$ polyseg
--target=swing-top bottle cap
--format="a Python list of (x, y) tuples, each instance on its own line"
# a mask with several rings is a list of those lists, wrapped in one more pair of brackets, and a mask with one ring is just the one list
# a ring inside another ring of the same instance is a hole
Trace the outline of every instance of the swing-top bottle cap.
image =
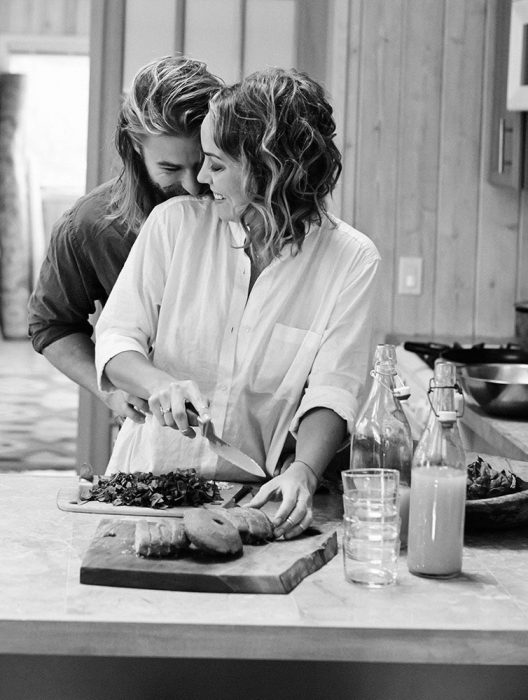
[(438, 412), (438, 420), (442, 423), (451, 424), (455, 423), (457, 419), (457, 415), (456, 411), (442, 410)]
[(396, 398), (403, 399), (408, 399), (411, 394), (410, 387), (404, 384), (400, 384), (394, 388), (393, 393)]

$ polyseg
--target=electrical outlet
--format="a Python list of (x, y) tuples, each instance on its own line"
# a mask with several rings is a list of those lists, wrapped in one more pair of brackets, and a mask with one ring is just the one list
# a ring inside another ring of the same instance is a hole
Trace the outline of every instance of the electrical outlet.
[(420, 257), (399, 257), (398, 285), (398, 293), (404, 295), (420, 295), (422, 291), (422, 275), (423, 259)]

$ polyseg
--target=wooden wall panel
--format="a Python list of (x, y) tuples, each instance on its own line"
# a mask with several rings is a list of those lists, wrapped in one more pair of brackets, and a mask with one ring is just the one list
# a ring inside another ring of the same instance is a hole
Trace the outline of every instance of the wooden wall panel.
[(482, 95), (486, 0), (471, 0), (461, 3), (456, 0), (448, 0), (446, 7), (445, 37), (443, 70), (442, 115), (440, 159), (439, 207), (435, 282), (434, 325), (439, 333), (466, 334), (474, 330), (476, 262), (480, 164), (480, 137), (482, 125)]
[(355, 191), (356, 195), (355, 224), (358, 229), (370, 235), (380, 251), (382, 258), (378, 304), (376, 312), (376, 329), (389, 329), (392, 323), (392, 303), (394, 283), (394, 254), (396, 207), (396, 183), (397, 179), (400, 90), (402, 1), (367, 0), (362, 7), (360, 72), (359, 85), (359, 121)]
[(519, 224), (519, 228), (521, 233), (518, 243), (517, 270), (516, 290), (515, 291), (514, 301), (528, 300), (528, 191), (524, 190), (521, 194), (521, 216)]
[[(324, 82), (333, 109), (336, 126), (336, 143), (343, 157), (343, 170), (332, 197), (332, 212), (350, 223), (354, 218), (353, 208), (355, 177), (355, 164), (357, 140), (357, 131), (359, 56), (360, 14), (361, 0), (334, 0), (332, 4), (328, 24), (331, 41), (328, 48), (327, 59), (327, 70)], [(346, 181), (346, 191), (342, 184)], [(347, 171), (347, 163), (351, 166)], [(347, 150), (351, 152), (347, 157)]]
[(295, 39), (296, 35), (296, 0), (247, 0), (245, 19), (243, 70), (244, 75), (269, 66), (278, 66), (286, 68), (290, 68), (296, 65)]
[(174, 0), (158, 0), (154, 3), (146, 3), (142, 0), (127, 0), (125, 18), (125, 43), (123, 73), (123, 90), (129, 89), (135, 74), (142, 66), (165, 55), (170, 55), (175, 53), (177, 49), (176, 43), (178, 34), (178, 24), (181, 14), (178, 2)]
[[(528, 194), (490, 184), (487, 180), (494, 42), (495, 0), (333, 0), (330, 27), (328, 81), (336, 106), (336, 117), (345, 130), (337, 136), (345, 157), (342, 179), (334, 201), (343, 218), (373, 238), (382, 253), (382, 286), (377, 324), (378, 338), (389, 332), (398, 337), (418, 335), (449, 341), (453, 338), (501, 339), (513, 336), (513, 301), (528, 297)], [(423, 257), (423, 290), (421, 296), (398, 295), (397, 267), (400, 256)], [(348, 80), (342, 79), (343, 66), (335, 57), (345, 57)], [(342, 35), (346, 26), (346, 47)]]
[[(399, 295), (397, 289), (396, 266), (394, 284), (393, 325), (402, 332), (430, 334), (433, 330), (432, 304), (434, 296), (435, 264), (435, 244), (438, 209), (438, 192), (443, 36), (445, 2), (441, 0), (406, 0), (404, 7), (404, 24), (402, 29), (404, 50), (402, 65), (397, 196), (397, 220), (395, 242), (395, 266), (400, 256), (417, 256), (423, 258), (423, 274), (422, 295)], [(428, 31), (424, 31), (424, 16), (428, 16)]]
[[(318, 0), (293, 0), (296, 7), (295, 15), (296, 31), (294, 50), (296, 54), (296, 59), (292, 64), (304, 71), (320, 83), (326, 86), (327, 74), (327, 60), (328, 26), (333, 14), (333, 4), (342, 2), (342, 0), (334, 0), (330, 2), (322, 2)], [(347, 5), (350, 0), (343, 0)]]
[(242, 46), (243, 0), (193, 0), (186, 3), (185, 18), (184, 52), (195, 59), (205, 61), (210, 71), (219, 76), (228, 83), (236, 82), (240, 79), (242, 68)]
[(88, 36), (91, 0), (0, 0), (0, 33), (23, 34), (39, 34)]

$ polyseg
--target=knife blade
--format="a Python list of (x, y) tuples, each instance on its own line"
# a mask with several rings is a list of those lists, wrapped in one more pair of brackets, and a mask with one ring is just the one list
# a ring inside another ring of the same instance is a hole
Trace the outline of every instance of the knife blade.
[(263, 477), (267, 477), (266, 472), (259, 466), (257, 462), (243, 452), (238, 448), (230, 444), (216, 435), (212, 421), (204, 421), (190, 404), (187, 401), (186, 408), (188, 416), (195, 419), (201, 429), (202, 434), (208, 441), (211, 448), (216, 454), (237, 467), (255, 476)]

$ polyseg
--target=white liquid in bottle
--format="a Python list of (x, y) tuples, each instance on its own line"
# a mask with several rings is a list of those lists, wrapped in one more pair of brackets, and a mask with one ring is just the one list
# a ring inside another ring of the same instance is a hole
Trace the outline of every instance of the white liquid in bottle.
[(466, 496), (466, 475), (458, 469), (440, 466), (413, 471), (409, 523), (408, 568), (413, 573), (426, 576), (451, 577), (460, 573), (462, 566), (463, 527)]

